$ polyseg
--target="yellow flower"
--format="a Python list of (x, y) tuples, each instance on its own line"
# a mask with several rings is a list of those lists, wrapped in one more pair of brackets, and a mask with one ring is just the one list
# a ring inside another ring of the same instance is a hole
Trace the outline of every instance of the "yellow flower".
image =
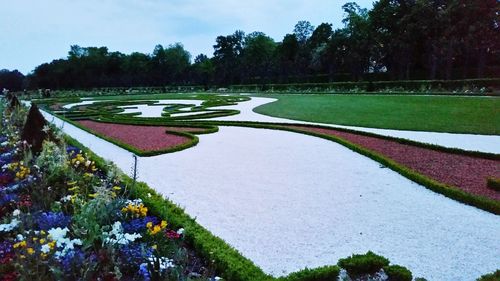
[(157, 245), (156, 244), (152, 246), (152, 249), (157, 250)]
[(42, 238), (42, 239), (39, 240), (40, 244), (44, 244), (46, 240)]
[(27, 249), (27, 253), (30, 255), (32, 255), (36, 252), (35, 251), (34, 249), (30, 247), (30, 248)]
[(46, 245), (48, 245), (50, 249), (54, 249), (56, 244), (56, 242), (54, 241), (50, 242)]
[(152, 222), (148, 222), (146, 225), (146, 226), (148, 229), (152, 228), (152, 224), (153, 226)]
[(38, 238), (37, 237), (33, 237), (32, 239), (34, 242), (38, 240)]
[(40, 234), (42, 235), (46, 235), (46, 232), (43, 230), (41, 230)]
[(120, 191), (121, 189), (122, 188), (118, 186), (114, 186), (112, 189), (116, 191)]
[(164, 220), (162, 220), (161, 223), (161, 228), (165, 228), (167, 226), (167, 222)]
[(46, 253), (42, 253), (41, 252), (40, 257), (43, 259), (47, 258), (47, 254)]
[(92, 198), (96, 198), (98, 195), (98, 193), (95, 193), (87, 195)]

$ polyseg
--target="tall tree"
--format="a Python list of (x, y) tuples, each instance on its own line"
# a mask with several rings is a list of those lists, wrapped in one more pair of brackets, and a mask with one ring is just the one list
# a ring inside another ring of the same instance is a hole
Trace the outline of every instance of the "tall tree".
[(241, 79), (241, 56), (243, 49), (244, 35), (243, 31), (238, 30), (234, 34), (225, 36), (218, 36), (216, 39), (216, 45), (214, 45), (214, 59), (218, 83), (227, 85), (240, 83)]

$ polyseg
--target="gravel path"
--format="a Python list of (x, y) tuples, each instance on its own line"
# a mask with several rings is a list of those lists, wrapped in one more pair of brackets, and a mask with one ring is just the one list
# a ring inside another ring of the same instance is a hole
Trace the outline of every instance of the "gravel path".
[[(304, 268), (336, 263), (339, 258), (370, 250), (387, 257), (393, 262), (407, 267), (417, 276), (422, 276), (431, 281), (474, 280), (481, 275), (497, 269), (500, 244), (500, 217), (446, 198), (412, 182), (389, 169), (381, 169), (379, 164), (334, 142), (295, 133), (260, 129), (221, 127), (219, 133), (200, 136), (201, 140), (196, 147), (176, 153), (139, 159), (139, 178), (181, 206), (202, 225), (229, 243), (267, 272), (279, 276)], [(132, 158), (129, 152), (66, 123), (63, 130), (105, 158), (113, 161), (124, 171), (130, 171)], [(53, 119), (56, 124), (61, 125), (61, 120)]]
[(491, 177), (500, 178), (500, 161), (493, 160), (450, 153), (404, 144), (389, 140), (345, 132), (333, 129), (315, 128), (300, 126), (289, 126), (289, 127), (311, 132), (340, 137), (348, 141), (374, 151), (394, 160), (399, 163), (433, 179), (446, 184), (457, 187), (469, 193), (485, 196), (495, 200), (500, 200), (500, 192), (495, 191), (487, 187), (487, 178)]
[(419, 142), (434, 144), (446, 147), (454, 148), (458, 148), (471, 151), (479, 151), (500, 154), (500, 136), (464, 134), (428, 132), (370, 128), (350, 126), (337, 125), (309, 122), (273, 117), (256, 113), (252, 110), (261, 105), (276, 101), (278, 100), (273, 98), (252, 97), (251, 101), (241, 102), (234, 106), (216, 107), (212, 107), (215, 109), (236, 109), (240, 111), (240, 114), (231, 116), (215, 118), (212, 120), (241, 121), (272, 122), (277, 123), (292, 123), (318, 125), (336, 128), (344, 128), (359, 131), (368, 132), (385, 136), (407, 139)]

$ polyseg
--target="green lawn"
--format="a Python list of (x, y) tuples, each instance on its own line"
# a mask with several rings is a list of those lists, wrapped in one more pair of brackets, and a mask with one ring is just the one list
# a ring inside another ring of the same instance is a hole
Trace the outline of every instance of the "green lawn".
[(262, 114), (273, 116), (306, 121), (345, 125), (407, 130), (500, 135), (500, 97), (457, 97), (435, 96), (393, 96), (371, 95), (272, 95), (279, 101), (258, 107), (255, 111)]

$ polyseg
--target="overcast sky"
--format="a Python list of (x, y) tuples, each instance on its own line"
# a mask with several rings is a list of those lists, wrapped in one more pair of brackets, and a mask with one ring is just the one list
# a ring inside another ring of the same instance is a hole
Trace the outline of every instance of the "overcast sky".
[[(341, 6), (349, 0), (165, 0), (0, 0), (0, 69), (17, 69), (25, 74), (29, 73), (39, 64), (59, 58), (66, 58), (70, 45), (91, 46), (107, 46), (110, 51), (118, 51), (128, 54), (135, 51), (151, 53), (155, 45), (160, 44), (164, 46), (180, 41), (193, 57), (202, 52), (212, 57), (215, 38), (219, 35), (228, 35), (239, 29), (245, 32), (261, 31), (280, 42), (284, 35), (292, 32), (295, 24), (300, 20), (309, 20), (315, 27), (323, 22), (333, 23), (335, 29), (342, 26), (341, 20), (343, 15)], [(356, 0), (360, 7), (372, 8), (372, 0)]]

